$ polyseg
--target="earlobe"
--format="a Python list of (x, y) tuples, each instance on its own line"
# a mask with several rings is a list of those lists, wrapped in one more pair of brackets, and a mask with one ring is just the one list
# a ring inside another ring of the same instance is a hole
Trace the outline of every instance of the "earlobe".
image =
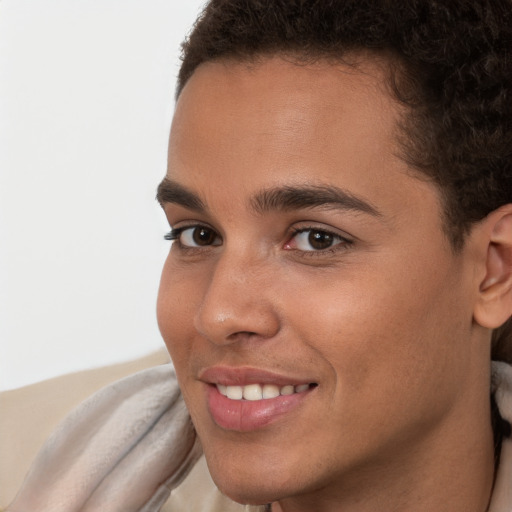
[(474, 312), (475, 321), (481, 326), (491, 329), (499, 328), (512, 314), (512, 203), (491, 213), (484, 221), (487, 226), (487, 254), (485, 262), (485, 276), (480, 284), (478, 300)]

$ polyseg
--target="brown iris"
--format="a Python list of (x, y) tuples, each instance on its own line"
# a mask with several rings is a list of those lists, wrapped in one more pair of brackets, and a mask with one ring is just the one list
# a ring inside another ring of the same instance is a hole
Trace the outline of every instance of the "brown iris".
[(205, 246), (212, 245), (215, 241), (216, 235), (214, 231), (210, 229), (203, 227), (196, 227), (193, 232), (193, 242), (199, 246)]
[(334, 236), (328, 232), (322, 231), (315, 231), (311, 230), (308, 236), (308, 241), (311, 246), (315, 249), (320, 250), (328, 248), (333, 244), (334, 240)]

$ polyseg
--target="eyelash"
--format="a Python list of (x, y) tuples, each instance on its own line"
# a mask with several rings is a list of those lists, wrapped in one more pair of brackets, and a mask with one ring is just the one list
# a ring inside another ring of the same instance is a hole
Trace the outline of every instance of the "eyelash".
[[(308, 227), (293, 228), (287, 244), (292, 240), (302, 233), (313, 232), (322, 233), (331, 237), (338, 242), (324, 249), (313, 250), (289, 249), (288, 250), (300, 252), (305, 257), (320, 257), (340, 251), (348, 249), (353, 243), (353, 241), (327, 229), (321, 228), (317, 226), (306, 226)], [(185, 245), (181, 242), (180, 237), (184, 231), (202, 228), (213, 231), (213, 229), (206, 225), (196, 224), (174, 228), (164, 236), (165, 240), (171, 241), (177, 244), (180, 250), (185, 251), (194, 251), (207, 249), (215, 245), (214, 244), (195, 247)]]
[(181, 234), (185, 229), (189, 229), (195, 227), (199, 227), (197, 226), (185, 226), (187, 227), (174, 228), (166, 234), (164, 235), (164, 239), (168, 241), (174, 241), (179, 240), (179, 238)]

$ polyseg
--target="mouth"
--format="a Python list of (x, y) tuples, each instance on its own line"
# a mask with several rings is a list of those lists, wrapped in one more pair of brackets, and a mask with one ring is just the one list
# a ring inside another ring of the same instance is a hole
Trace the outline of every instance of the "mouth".
[(204, 385), (208, 410), (211, 418), (215, 424), (225, 430), (246, 432), (259, 430), (278, 421), (282, 421), (291, 417), (309, 402), (308, 398), (319, 385), (315, 382), (293, 378), (258, 369), (242, 368), (210, 367), (201, 373), (200, 378)]

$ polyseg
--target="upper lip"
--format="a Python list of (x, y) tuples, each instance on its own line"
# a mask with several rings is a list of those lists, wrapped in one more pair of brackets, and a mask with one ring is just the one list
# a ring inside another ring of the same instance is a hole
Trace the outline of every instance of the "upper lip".
[(246, 367), (213, 366), (206, 368), (199, 373), (199, 380), (211, 384), (217, 384), (229, 386), (243, 386), (251, 384), (273, 384), (279, 386), (309, 384), (314, 381), (285, 375), (262, 369)]

